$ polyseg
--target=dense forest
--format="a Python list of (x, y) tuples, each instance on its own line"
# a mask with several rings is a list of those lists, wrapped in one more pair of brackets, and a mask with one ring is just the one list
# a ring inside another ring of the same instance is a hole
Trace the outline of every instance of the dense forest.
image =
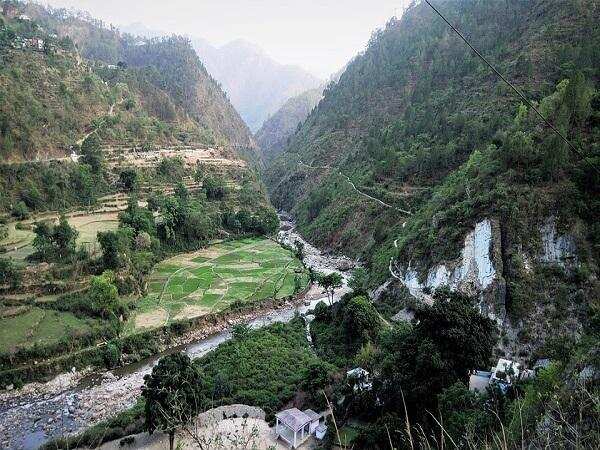
[[(505, 302), (509, 319), (526, 322), (542, 303), (558, 309), (550, 322), (560, 330), (566, 316), (584, 322), (599, 287), (593, 280), (598, 268), (598, 183), (600, 98), (597, 93), (600, 30), (597, 25), (600, 9), (595, 1), (524, 2), (518, 1), (485, 2), (462, 0), (441, 2), (440, 7), (489, 60), (535, 103), (542, 113), (580, 149), (581, 157), (573, 153), (447, 26), (425, 3), (412, 5), (400, 19), (392, 19), (385, 28), (375, 33), (366, 51), (350, 64), (338, 83), (326, 90), (324, 97), (265, 175), (276, 206), (295, 213), (301, 229), (313, 242), (365, 259), (373, 286), (387, 279), (390, 258), (418, 269), (422, 280), (431, 265), (459, 258), (465, 236), (484, 218), (498, 220), (504, 278), (506, 282)], [(573, 272), (554, 272), (541, 265), (527, 270), (527, 261), (539, 262), (541, 229), (550, 217), (555, 219), (561, 232), (573, 233), (578, 247), (578, 268)], [(558, 288), (558, 302), (551, 302)]]
[(268, 162), (275, 158), (285, 147), (289, 139), (297, 130), (302, 123), (308, 116), (314, 107), (318, 104), (322, 97), (323, 89), (317, 88), (301, 94), (288, 100), (279, 110), (266, 120), (255, 136), (256, 141), (260, 148), (263, 160)]

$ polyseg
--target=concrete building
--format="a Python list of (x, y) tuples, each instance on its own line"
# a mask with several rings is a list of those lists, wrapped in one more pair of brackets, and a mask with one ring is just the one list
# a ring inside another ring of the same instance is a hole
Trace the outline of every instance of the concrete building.
[(320, 434), (324, 435), (321, 422), (324, 414), (319, 414), (309, 409), (302, 411), (296, 408), (292, 408), (276, 414), (276, 422), (275, 431), (278, 439), (281, 439), (291, 446), (291, 448), (297, 448), (307, 441), (311, 435), (316, 434), (318, 429)]

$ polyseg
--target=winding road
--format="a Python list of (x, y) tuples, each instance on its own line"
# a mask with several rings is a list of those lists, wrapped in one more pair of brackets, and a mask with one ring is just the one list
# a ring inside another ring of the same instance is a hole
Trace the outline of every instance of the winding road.
[[(345, 178), (354, 191), (361, 196), (369, 200), (377, 203), (384, 207), (392, 209), (407, 215), (412, 215), (413, 213), (409, 211), (405, 210), (389, 204), (358, 189), (356, 185), (352, 181), (349, 176), (338, 170), (339, 175)], [(312, 166), (305, 163), (300, 159), (298, 161), (298, 165), (314, 170), (327, 170), (334, 169), (330, 166)], [(296, 155), (300, 158), (299, 154)]]

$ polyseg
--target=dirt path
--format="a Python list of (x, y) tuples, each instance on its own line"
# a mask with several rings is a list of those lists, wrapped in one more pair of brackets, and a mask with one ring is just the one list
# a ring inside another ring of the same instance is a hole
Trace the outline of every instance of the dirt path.
[[(82, 138), (77, 141), (76, 142), (76, 143), (80, 148), (83, 143), (88, 138), (93, 134), (97, 132), (104, 122), (103, 121), (100, 125), (84, 135)], [(110, 117), (114, 116), (114, 108), (119, 105), (123, 103), (126, 99), (122, 98), (120, 100), (113, 103), (109, 106), (108, 115)]]
[[(387, 208), (393, 209), (404, 214), (408, 215), (412, 215), (413, 213), (409, 211), (405, 210), (389, 204), (364, 192), (357, 188), (350, 178), (342, 172), (338, 171), (339, 175), (345, 178), (348, 183), (356, 193), (369, 200), (374, 201), (383, 206)], [(298, 164), (298, 165), (306, 167), (310, 169), (323, 170), (328, 170), (333, 168), (330, 166), (312, 166), (305, 163), (299, 158)], [(298, 154), (299, 157), (301, 156)]]

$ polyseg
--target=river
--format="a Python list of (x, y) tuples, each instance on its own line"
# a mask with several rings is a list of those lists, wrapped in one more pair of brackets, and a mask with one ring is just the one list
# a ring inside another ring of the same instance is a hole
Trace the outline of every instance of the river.
[[(46, 383), (35, 383), (25, 386), (21, 391), (0, 393), (0, 449), (4, 448), (30, 450), (35, 449), (50, 439), (79, 432), (95, 424), (107, 419), (132, 406), (140, 395), (144, 376), (149, 373), (160, 358), (166, 354), (176, 351), (183, 351), (193, 358), (201, 357), (232, 337), (230, 327), (188, 344), (173, 348), (138, 363), (126, 365), (112, 371), (88, 374), (72, 373), (63, 374)], [(298, 234), (290, 217), (281, 213), (281, 229), (278, 235), (279, 242), (293, 246), (296, 241), (304, 242), (304, 262), (307, 267), (322, 273), (339, 272), (343, 277), (343, 286), (335, 292), (334, 301), (338, 301), (349, 290), (348, 285), (349, 270), (356, 264), (348, 258), (325, 254), (307, 242)], [(296, 313), (305, 314), (321, 301), (327, 302), (326, 296), (314, 285), (304, 296), (304, 302), (261, 314), (244, 322), (253, 328), (260, 328), (273, 323), (290, 321)]]

